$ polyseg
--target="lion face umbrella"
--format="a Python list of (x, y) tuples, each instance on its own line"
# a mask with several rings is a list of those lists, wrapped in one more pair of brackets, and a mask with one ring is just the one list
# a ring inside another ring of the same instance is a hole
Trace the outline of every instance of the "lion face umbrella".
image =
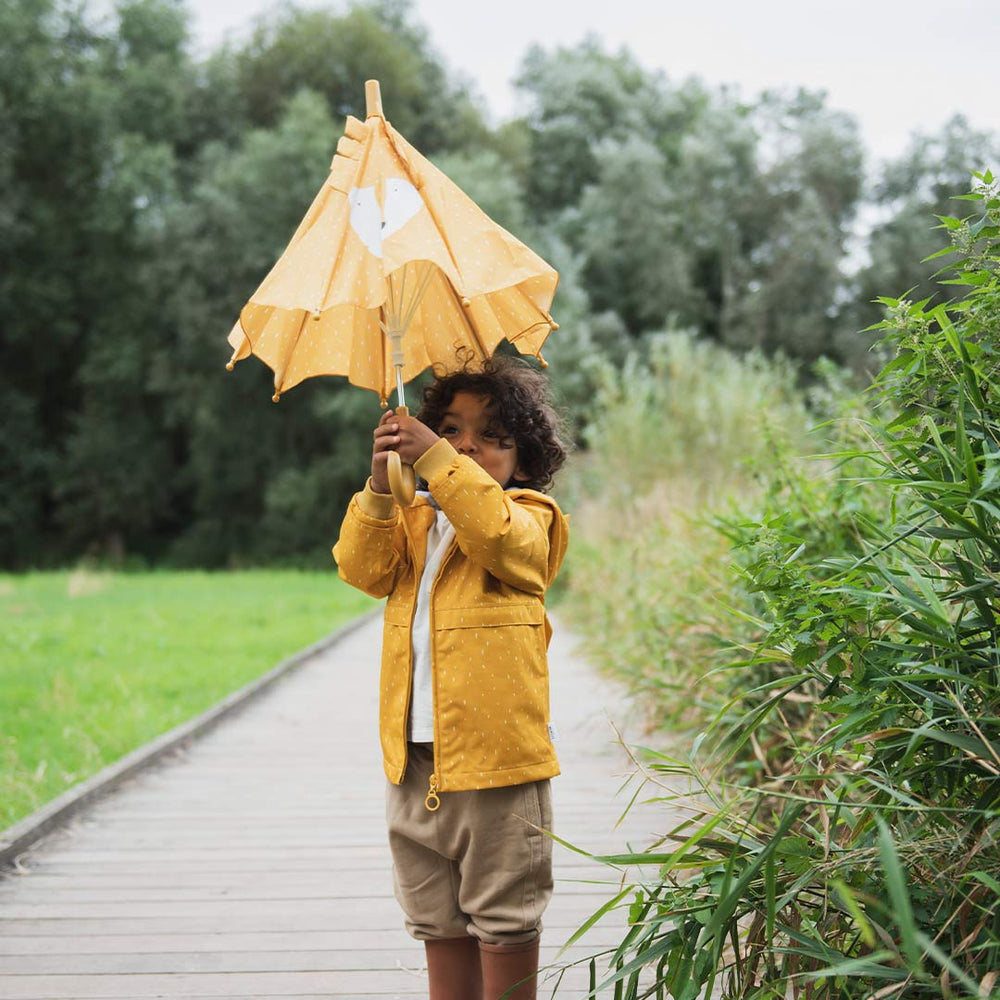
[[(253, 353), (274, 370), (274, 399), (306, 378), (319, 375), (345, 375), (352, 384), (377, 391), (384, 406), (394, 387), (401, 413), (406, 413), (403, 384), (434, 364), (451, 362), (459, 347), (470, 348), (480, 358), (488, 357), (505, 338), (522, 353), (538, 356), (546, 336), (557, 327), (549, 312), (558, 280), (557, 271), (491, 219), (449, 179), (422, 156), (384, 119), (377, 80), (366, 82), (367, 121), (349, 117), (326, 180), (282, 255), (246, 304), (228, 339), (234, 351), (228, 367)], [(394, 496), (403, 506), (413, 501), (413, 476), (392, 453), (389, 468)]]

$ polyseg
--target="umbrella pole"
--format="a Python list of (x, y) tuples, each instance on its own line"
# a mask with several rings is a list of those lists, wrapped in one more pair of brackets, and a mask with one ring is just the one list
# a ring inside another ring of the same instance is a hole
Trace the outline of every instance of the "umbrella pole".
[[(407, 507), (412, 504), (415, 496), (415, 474), (412, 466), (403, 464), (397, 451), (389, 451), (387, 458), (387, 470), (391, 492), (399, 506)], [(393, 347), (393, 363), (396, 373), (397, 404), (396, 413), (399, 417), (410, 414), (405, 402), (403, 379), (403, 358), (402, 341), (403, 331), (399, 329), (388, 329), (387, 334)]]
[(392, 346), (392, 361), (396, 376), (397, 406), (406, 409), (403, 377), (404, 358), (402, 346), (403, 330), (389, 330), (388, 336)]
[(395, 365), (396, 372), (397, 386), (397, 401), (399, 406), (406, 408), (405, 400), (403, 379), (402, 372), (402, 365)]
[[(406, 290), (408, 265), (404, 265), (398, 274), (398, 288), (396, 273), (390, 275), (387, 284), (387, 306), (383, 306), (384, 322), (380, 320), (380, 326), (392, 345), (392, 363), (396, 373), (397, 406), (396, 413), (400, 416), (410, 415), (405, 403), (403, 370), (405, 361), (402, 341), (405, 330), (409, 327), (431, 278), (433, 269), (430, 262), (422, 262), (413, 268), (418, 287), (406, 298)], [(394, 497), (401, 506), (410, 506), (415, 496), (415, 474), (411, 466), (403, 465), (397, 452), (389, 452), (387, 469), (391, 489)]]

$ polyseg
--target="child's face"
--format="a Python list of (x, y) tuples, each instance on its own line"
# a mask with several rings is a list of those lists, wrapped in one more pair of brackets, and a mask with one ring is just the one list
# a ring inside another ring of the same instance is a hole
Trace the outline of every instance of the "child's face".
[(438, 429), (438, 434), (449, 441), (458, 452), (471, 458), (504, 487), (520, 472), (518, 465), (518, 450), (513, 438), (493, 420), (491, 409), (491, 402), (488, 397), (458, 391), (448, 406)]

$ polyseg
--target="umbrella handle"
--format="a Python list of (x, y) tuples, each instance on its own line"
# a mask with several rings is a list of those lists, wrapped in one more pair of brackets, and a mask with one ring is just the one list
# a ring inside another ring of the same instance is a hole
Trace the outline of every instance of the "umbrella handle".
[(387, 456), (388, 460), (387, 469), (390, 488), (395, 501), (402, 507), (409, 507), (413, 502), (415, 495), (415, 474), (412, 466), (404, 465), (401, 460), (398, 452), (390, 451)]

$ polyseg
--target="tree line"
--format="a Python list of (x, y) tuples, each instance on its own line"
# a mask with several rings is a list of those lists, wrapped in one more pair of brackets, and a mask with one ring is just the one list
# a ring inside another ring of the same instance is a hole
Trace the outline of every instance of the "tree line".
[[(80, 2), (16, 0), (0, 6), (0, 564), (10, 569), (59, 564), (84, 556), (212, 567), (322, 559), (348, 497), (364, 479), (378, 400), (340, 379), (310, 379), (274, 407), (268, 369), (250, 361), (226, 375), (226, 336), (241, 307), (277, 258), (324, 178), (346, 114), (362, 115), (365, 78), (380, 78), (388, 119), (499, 221), (552, 262), (563, 275), (554, 310), (561, 327), (544, 350), (567, 410), (583, 411), (594, 391), (594, 359), (618, 365), (653, 332), (682, 328), (736, 351), (782, 352), (807, 366), (823, 355), (856, 371), (865, 367), (877, 294), (932, 296), (934, 263), (915, 264), (939, 247), (933, 214), (954, 214), (947, 197), (998, 155), (1000, 143), (956, 116), (938, 134), (915, 136), (905, 155), (868, 173), (856, 121), (806, 89), (743, 99), (733, 91), (648, 70), (626, 51), (611, 54), (594, 38), (572, 47), (533, 48), (524, 55), (517, 80), (521, 114), (494, 127), (472, 87), (449, 71), (405, 0), (373, 0), (308, 11), (286, 6), (261, 22), (247, 39), (195, 57), (188, 13), (179, 0), (120, 0), (113, 16), (100, 23)], [(859, 212), (876, 221), (859, 237)]]

